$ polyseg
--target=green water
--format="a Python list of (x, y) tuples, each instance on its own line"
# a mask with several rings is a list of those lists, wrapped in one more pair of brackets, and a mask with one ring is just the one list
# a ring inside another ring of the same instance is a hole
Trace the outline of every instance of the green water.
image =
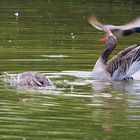
[[(87, 21), (88, 15), (95, 15), (101, 19), (104, 23), (119, 25), (131, 21), (139, 16), (140, 12), (140, 2), (137, 0), (104, 0), (100, 1), (82, 0), (72, 0), (70, 1), (64, 0), (0, 0), (0, 67), (1, 77), (5, 71), (12, 75), (25, 71), (39, 71), (48, 76), (53, 81), (55, 88), (48, 90), (29, 90), (5, 84), (1, 79), (0, 86), (0, 139), (3, 140), (140, 140), (140, 81), (129, 82), (114, 82), (96, 81), (92, 79), (91, 74), (92, 69), (103, 48), (98, 42), (99, 38), (105, 34), (91, 27)], [(120, 50), (130, 45), (140, 42), (140, 34), (135, 34), (131, 36), (119, 39), (117, 49), (112, 53), (114, 54)]]

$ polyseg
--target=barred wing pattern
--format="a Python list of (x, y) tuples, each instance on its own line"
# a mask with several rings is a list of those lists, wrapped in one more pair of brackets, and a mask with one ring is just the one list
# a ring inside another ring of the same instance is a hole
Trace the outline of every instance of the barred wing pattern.
[(50, 80), (44, 75), (38, 72), (24, 72), (18, 75), (17, 84), (21, 86), (38, 87), (41, 87), (52, 86), (52, 84)]
[(110, 74), (112, 78), (112, 80), (123, 80), (125, 78), (129, 77), (140, 69), (140, 45), (134, 45), (132, 46), (131, 46), (122, 51), (113, 57), (111, 60), (107, 62), (107, 70)]

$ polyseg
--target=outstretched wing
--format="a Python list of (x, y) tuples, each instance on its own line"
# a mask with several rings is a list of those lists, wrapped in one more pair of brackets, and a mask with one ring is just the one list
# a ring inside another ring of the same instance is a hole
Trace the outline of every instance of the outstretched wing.
[(104, 30), (103, 26), (107, 26), (111, 31), (117, 30), (121, 30), (130, 29), (137, 27), (140, 27), (140, 17), (126, 24), (117, 26), (108, 24), (108, 25), (100, 23), (98, 19), (94, 16), (91, 17), (90, 16), (88, 20), (90, 24), (99, 30), (103, 30), (104, 32)]
[(138, 17), (138, 18), (126, 24), (118, 26), (110, 25), (105, 25), (108, 26), (108, 27), (111, 31), (117, 29), (123, 30), (130, 29), (137, 27), (140, 27), (140, 17)]
[(94, 27), (99, 30), (101, 30), (105, 32), (108, 32), (108, 30), (106, 26), (98, 21), (96, 17), (92, 16), (91, 18), (90, 16), (88, 20), (90, 24)]
[(111, 74), (112, 78), (112, 79), (117, 80), (121, 80), (126, 77), (129, 77), (140, 69), (140, 45), (135, 45), (131, 46), (122, 51), (116, 55), (109, 61), (107, 63), (107, 71)]
[(106, 33), (106, 28), (109, 28), (111, 31), (115, 36), (116, 37), (126, 36), (131, 34), (135, 32), (136, 32), (140, 33), (140, 17), (133, 21), (124, 25), (117, 26), (113, 25), (108, 25), (102, 24), (102, 23), (98, 21), (96, 17), (93, 16), (88, 19), (88, 20), (90, 24), (94, 27), (99, 30), (105, 31)]

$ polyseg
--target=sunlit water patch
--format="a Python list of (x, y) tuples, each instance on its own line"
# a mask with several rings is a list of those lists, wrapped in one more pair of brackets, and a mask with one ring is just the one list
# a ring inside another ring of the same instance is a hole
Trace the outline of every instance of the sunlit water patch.
[(65, 55), (41, 55), (42, 57), (55, 58), (65, 58), (69, 56)]
[[(37, 89), (44, 90), (49, 89), (61, 91), (69, 91), (77, 93), (79, 89), (79, 91), (84, 89), (84, 87), (89, 90), (89, 89), (93, 89), (95, 91), (101, 92), (106, 90), (107, 89), (113, 89), (111, 90), (133, 93), (139, 94), (140, 90), (140, 81), (135, 80), (131, 81), (106, 81), (94, 80), (92, 77), (92, 73), (89, 71), (62, 71), (60, 72), (47, 72), (49, 73), (41, 72), (45, 75), (51, 80), (54, 85), (55, 86), (43, 88), (45, 87), (40, 87)], [(9, 74), (6, 72), (5, 71), (3, 75), (1, 75), (1, 79), (3, 80), (5, 84), (13, 86), (18, 86), (17, 81), (18, 75), (20, 74), (13, 74), (11, 73)]]
[(52, 90), (53, 93), (65, 92), (69, 91), (76, 94), (81, 91), (82, 93), (81, 87), (83, 90), (84, 86), (87, 90), (88, 87), (91, 87), (92, 80), (90, 76), (91, 72), (81, 71), (61, 71), (63, 72), (55, 73), (57, 72), (51, 73), (42, 73), (45, 75), (52, 81), (53, 85), (54, 86), (40, 87), (35, 88), (31, 87), (23, 87), (19, 85), (18, 84), (18, 80), (19, 74), (15, 74), (4, 72), (3, 76), (2, 74), (1, 77), (1, 78), (4, 83), (5, 84), (9, 86), (17, 87), (17, 89), (23, 89), (24, 92), (25, 88), (27, 90), (32, 89), (33, 91), (37, 90), (35, 91), (47, 93), (49, 92), (45, 90)]

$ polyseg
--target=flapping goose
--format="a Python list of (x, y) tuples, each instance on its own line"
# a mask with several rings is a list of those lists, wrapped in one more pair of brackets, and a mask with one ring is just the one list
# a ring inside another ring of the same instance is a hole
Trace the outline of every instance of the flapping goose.
[[(133, 33), (140, 33), (140, 18), (137, 18), (137, 19), (127, 24), (121, 26), (107, 25), (102, 25), (108, 27), (115, 37), (118, 37), (116, 38), (129, 35)], [(89, 21), (91, 25), (100, 30), (104, 31), (105, 30), (101, 27), (101, 23), (99, 22), (98, 21), (95, 17), (91, 17), (93, 18), (89, 20), (91, 21)]]
[(125, 49), (116, 55), (110, 60), (108, 62), (108, 58), (109, 56), (115, 48), (117, 44), (117, 40), (115, 36), (114, 36), (109, 28), (98, 22), (98, 25), (96, 24), (97, 22), (94, 17), (93, 18), (89, 18), (89, 23), (95, 27), (94, 24), (100, 28), (105, 32), (106, 32), (106, 35), (104, 39), (105, 41), (105, 47), (99, 58), (96, 63), (93, 70), (92, 75), (93, 73), (93, 78), (99, 80), (124, 80), (133, 79), (132, 75), (136, 73), (139, 69), (140, 71), (140, 45), (133, 45)]
[(49, 79), (49, 78), (42, 74), (38, 72), (34, 72), (30, 71), (32, 72), (25, 72), (18, 74), (17, 79), (17, 85), (21, 86), (34, 87), (43, 87), (52, 86), (52, 83)]

